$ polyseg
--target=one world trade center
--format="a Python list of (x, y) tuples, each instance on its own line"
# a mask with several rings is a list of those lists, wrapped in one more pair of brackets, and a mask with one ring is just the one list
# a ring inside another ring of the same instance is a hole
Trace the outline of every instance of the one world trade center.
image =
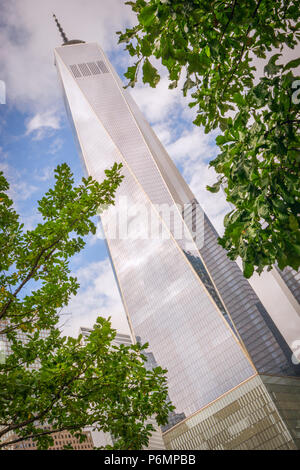
[[(87, 173), (100, 182), (105, 178), (104, 171), (116, 162), (122, 163), (123, 180), (116, 194), (115, 207), (109, 208), (100, 215), (113, 268), (132, 335), (148, 343), (157, 363), (168, 370), (169, 396), (176, 408), (175, 420), (164, 429), (164, 438), (168, 448), (175, 449), (271, 448), (271, 441), (276, 438), (275, 448), (296, 448), (299, 443), (293, 433), (294, 426), (280, 413), (280, 407), (272, 397), (273, 387), (290, 396), (293, 390), (300, 391), (299, 366), (293, 363), (290, 349), (269, 315), (235, 262), (230, 261), (222, 247), (217, 242), (217, 233), (185, 181), (123, 84), (99, 44), (73, 40), (69, 41), (59, 25), (64, 41), (63, 45), (55, 49), (55, 62), (62, 87), (67, 110)], [(124, 200), (130, 217), (129, 230), (121, 236), (118, 224), (124, 214)], [(268, 437), (264, 430), (262, 423), (275, 434)], [(111, 229), (111, 219), (116, 220), (115, 233)], [(184, 236), (177, 235), (179, 227), (183, 228)], [(141, 211), (135, 208), (142, 208), (144, 218), (141, 224)]]

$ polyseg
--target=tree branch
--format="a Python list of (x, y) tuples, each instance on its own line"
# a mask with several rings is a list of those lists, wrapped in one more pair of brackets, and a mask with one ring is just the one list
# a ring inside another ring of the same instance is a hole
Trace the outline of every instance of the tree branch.
[(0, 443), (0, 448), (8, 446), (18, 442), (24, 441), (29, 439), (33, 439), (41, 436), (46, 435), (52, 434), (69, 430), (69, 431), (73, 430), (77, 430), (81, 433), (81, 429), (80, 428), (79, 430), (77, 426), (68, 426), (58, 429), (46, 430), (37, 434), (33, 434), (19, 438), (12, 440), (7, 440), (2, 443)]
[[(39, 262), (44, 253), (51, 249), (52, 248), (60, 242), (64, 236), (66, 232), (68, 233), (80, 219), (80, 217), (77, 217), (70, 225), (67, 231), (64, 231), (62, 235), (50, 245), (47, 247), (43, 248), (38, 256), (37, 256), (33, 266), (30, 271), (26, 277), (22, 282), (19, 287), (15, 290), (14, 294), (12, 294), (15, 299), (17, 295), (24, 286), (32, 277), (35, 271), (39, 264)], [(0, 321), (2, 317), (3, 317), (10, 306), (14, 299), (11, 298), (6, 304), (3, 308), (0, 313)], [(49, 255), (51, 256), (54, 252), (56, 248), (55, 249), (51, 251), (51, 253), (46, 256), (44, 260), (49, 260)], [(82, 210), (79, 215), (79, 216), (86, 213), (89, 208), (85, 210)]]
[(227, 24), (226, 24), (221, 37), (220, 42), (222, 41), (228, 26), (229, 26), (230, 23), (233, 17), (235, 8), (237, 4), (237, 0), (234, 0), (233, 7), (232, 5), (232, 10), (229, 18)]
[(81, 366), (78, 365), (79, 369), (78, 373), (68, 381), (61, 386), (59, 391), (54, 396), (49, 406), (43, 411), (39, 414), (20, 423), (8, 426), (0, 431), (0, 437), (4, 435), (10, 431), (24, 427), (29, 424), (31, 424), (39, 420), (45, 416), (51, 409), (57, 400), (59, 400), (60, 396), (64, 389), (70, 385), (73, 382), (79, 378), (82, 373), (86, 371), (93, 361), (93, 358), (82, 371), (82, 368), (84, 364), (83, 360)]
[[(227, 86), (230, 82), (241, 61), (245, 50), (247, 38), (248, 38), (248, 34), (249, 34), (251, 30), (252, 24), (250, 24), (246, 32), (246, 35), (243, 42), (243, 46), (237, 62), (232, 71), (230, 75), (228, 80), (226, 81), (224, 89), (222, 95), (222, 99), (223, 97)], [(262, 0), (258, 0), (258, 2), (254, 11), (252, 15), (252, 19), (254, 19), (256, 15)]]

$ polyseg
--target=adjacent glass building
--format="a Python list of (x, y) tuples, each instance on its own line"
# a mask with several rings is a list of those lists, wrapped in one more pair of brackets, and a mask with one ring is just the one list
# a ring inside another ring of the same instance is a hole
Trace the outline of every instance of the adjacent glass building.
[[(122, 83), (99, 44), (65, 40), (64, 45), (55, 49), (55, 61), (67, 109), (87, 173), (100, 182), (105, 178), (104, 170), (118, 162), (123, 164), (122, 172), (125, 177), (117, 191), (116, 204), (100, 215), (113, 267), (133, 337), (139, 336), (142, 342), (148, 342), (157, 362), (168, 370), (169, 395), (176, 408), (176, 415), (187, 419), (224, 395), (260, 373), (287, 376), (299, 376), (299, 367), (291, 362), (291, 351), (267, 312), (236, 264), (228, 259), (225, 252), (217, 242), (217, 233), (169, 156)], [(115, 233), (111, 229), (111, 220), (116, 220)], [(125, 220), (127, 224), (125, 236), (123, 230)], [(179, 228), (183, 228), (183, 234), (178, 235)], [(145, 216), (141, 224), (141, 211)], [(126, 212), (122, 203), (126, 200)], [(153, 237), (153, 226), (157, 230)]]

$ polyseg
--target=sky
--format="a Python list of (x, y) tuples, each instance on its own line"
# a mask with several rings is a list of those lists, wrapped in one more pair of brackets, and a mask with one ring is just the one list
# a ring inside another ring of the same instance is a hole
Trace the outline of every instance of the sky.
[[(114, 33), (136, 23), (135, 16), (123, 0), (12, 0), (8, 1), (0, 0), (0, 79), (6, 84), (6, 104), (0, 104), (0, 167), (10, 183), (10, 193), (26, 228), (32, 229), (39, 220), (36, 203), (54, 182), (53, 171), (57, 165), (66, 162), (71, 168), (78, 182), (84, 173), (78, 154), (70, 126), (67, 119), (55, 69), (53, 49), (61, 44), (61, 39), (52, 17), (53, 12), (57, 15), (69, 39), (78, 39), (99, 43), (126, 84), (123, 75), (132, 59), (124, 49), (124, 44), (118, 45), (118, 36)], [(194, 111), (187, 106), (189, 99), (183, 98), (180, 88), (169, 91), (167, 78), (163, 71), (161, 81), (155, 90), (139, 82), (135, 89), (131, 90), (132, 95), (190, 186), (196, 197), (220, 234), (223, 230), (222, 220), (230, 208), (221, 192), (213, 195), (204, 188), (215, 181), (214, 171), (208, 168), (208, 162), (217, 155), (218, 150), (215, 144), (216, 132), (206, 134), (199, 128), (193, 125)], [(104, 241), (91, 234), (84, 250), (71, 260), (72, 274), (78, 277), (80, 287), (77, 296), (72, 298), (62, 317), (65, 334), (76, 335), (80, 326), (91, 327), (98, 315), (111, 316), (113, 326), (121, 332), (129, 332), (123, 308), (113, 275)]]

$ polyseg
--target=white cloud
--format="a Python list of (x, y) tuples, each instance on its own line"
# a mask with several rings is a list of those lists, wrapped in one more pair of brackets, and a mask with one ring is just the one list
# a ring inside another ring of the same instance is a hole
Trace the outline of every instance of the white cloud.
[(215, 144), (216, 133), (205, 134), (202, 128), (194, 126), (192, 129), (184, 129), (180, 136), (174, 141), (167, 146), (167, 151), (176, 162), (185, 166), (187, 175), (193, 169), (189, 166), (192, 162), (203, 161), (207, 162), (215, 158), (218, 150)]
[[(98, 315), (106, 318), (111, 316), (112, 326), (120, 332), (129, 334), (129, 329), (123, 307), (109, 260), (106, 259), (102, 261), (91, 263), (87, 266), (78, 269), (74, 274), (77, 277), (80, 284), (80, 288), (76, 297), (73, 297), (64, 311), (71, 314), (67, 323), (64, 329), (64, 334), (76, 336), (80, 326), (92, 327)], [(68, 317), (62, 317), (64, 320)]]
[(164, 146), (165, 146), (171, 142), (172, 138), (172, 134), (171, 129), (169, 123), (163, 122), (165, 123), (159, 123), (153, 126), (152, 127), (157, 136)]
[(13, 199), (17, 201), (23, 201), (29, 199), (34, 192), (38, 189), (37, 186), (30, 184), (29, 185), (27, 181), (21, 181), (21, 175), (18, 175), (17, 179), (11, 185), (11, 190), (13, 191), (14, 195)]
[(184, 97), (182, 93), (182, 89), (185, 79), (185, 74), (184, 70), (178, 83), (178, 87), (174, 89), (169, 89), (169, 83), (168, 75), (165, 69), (157, 59), (151, 59), (152, 64), (156, 67), (161, 78), (156, 88), (151, 88), (149, 84), (142, 84), (142, 74), (140, 71), (138, 84), (134, 88), (129, 90), (133, 98), (136, 102), (148, 121), (153, 125), (157, 124), (166, 126), (170, 128), (182, 127), (185, 122), (192, 123), (196, 116), (196, 109), (188, 107), (188, 104), (191, 100), (190, 96)]
[(34, 175), (35, 179), (39, 181), (48, 181), (53, 176), (54, 172), (54, 167), (52, 167), (48, 166), (38, 170), (35, 170)]
[(49, 154), (53, 154), (53, 155), (57, 153), (62, 147), (64, 143), (63, 139), (58, 137), (59, 138), (54, 139), (50, 145), (48, 152)]
[(24, 201), (30, 198), (33, 193), (38, 189), (37, 186), (31, 184), (24, 180), (24, 176), (21, 173), (6, 162), (2, 161), (0, 164), (0, 170), (3, 171), (5, 178), (9, 181), (10, 187), (8, 193), (9, 197), (13, 200), (16, 206), (17, 206), (19, 202)]
[(156, 88), (154, 89), (147, 85), (140, 83), (134, 88), (130, 90), (132, 96), (139, 106), (141, 110), (148, 120), (152, 123), (163, 122), (161, 121), (169, 120), (174, 116), (176, 108), (180, 105), (180, 101), (181, 93), (180, 89), (172, 90), (168, 89), (168, 80), (165, 75), (160, 81)]
[(25, 135), (27, 136), (33, 134), (33, 140), (42, 140), (47, 134), (48, 136), (50, 130), (56, 130), (60, 129), (60, 119), (59, 115), (55, 112), (46, 112), (42, 114), (40, 113), (35, 114), (26, 124), (26, 131)]
[(8, 152), (4, 151), (3, 147), (0, 146), (0, 157), (2, 161), (8, 158), (8, 154), (9, 156)]
[(43, 223), (44, 222), (41, 214), (37, 209), (34, 209), (32, 214), (32, 209), (29, 213), (25, 214), (21, 213), (21, 221), (24, 225), (23, 230), (24, 228), (24, 231), (30, 230), (34, 230), (39, 223)]
[(117, 48), (118, 37), (115, 32), (134, 22), (134, 16), (130, 7), (125, 5), (122, 0), (101, 1), (97, 0), (65, 0), (45, 0), (41, 1), (31, 0), (12, 0), (1, 4), (1, 24), (0, 39), (1, 43), (0, 60), (1, 79), (5, 81), (7, 92), (7, 102), (16, 105), (20, 109), (37, 113), (42, 113), (50, 107), (62, 107), (60, 90), (58, 84), (54, 61), (53, 49), (62, 43), (59, 34), (51, 13), (55, 12), (69, 38), (76, 38), (88, 41), (98, 41), (107, 52)]
[(12, 199), (16, 212), (20, 214), (20, 222), (24, 224), (23, 231), (34, 229), (38, 223), (42, 221), (41, 215), (36, 208), (28, 207), (24, 210), (24, 203), (39, 189), (36, 185), (30, 184), (25, 176), (19, 171), (7, 163), (7, 161), (0, 161), (0, 171), (3, 171), (5, 178), (8, 180), (9, 184), (8, 196)]

